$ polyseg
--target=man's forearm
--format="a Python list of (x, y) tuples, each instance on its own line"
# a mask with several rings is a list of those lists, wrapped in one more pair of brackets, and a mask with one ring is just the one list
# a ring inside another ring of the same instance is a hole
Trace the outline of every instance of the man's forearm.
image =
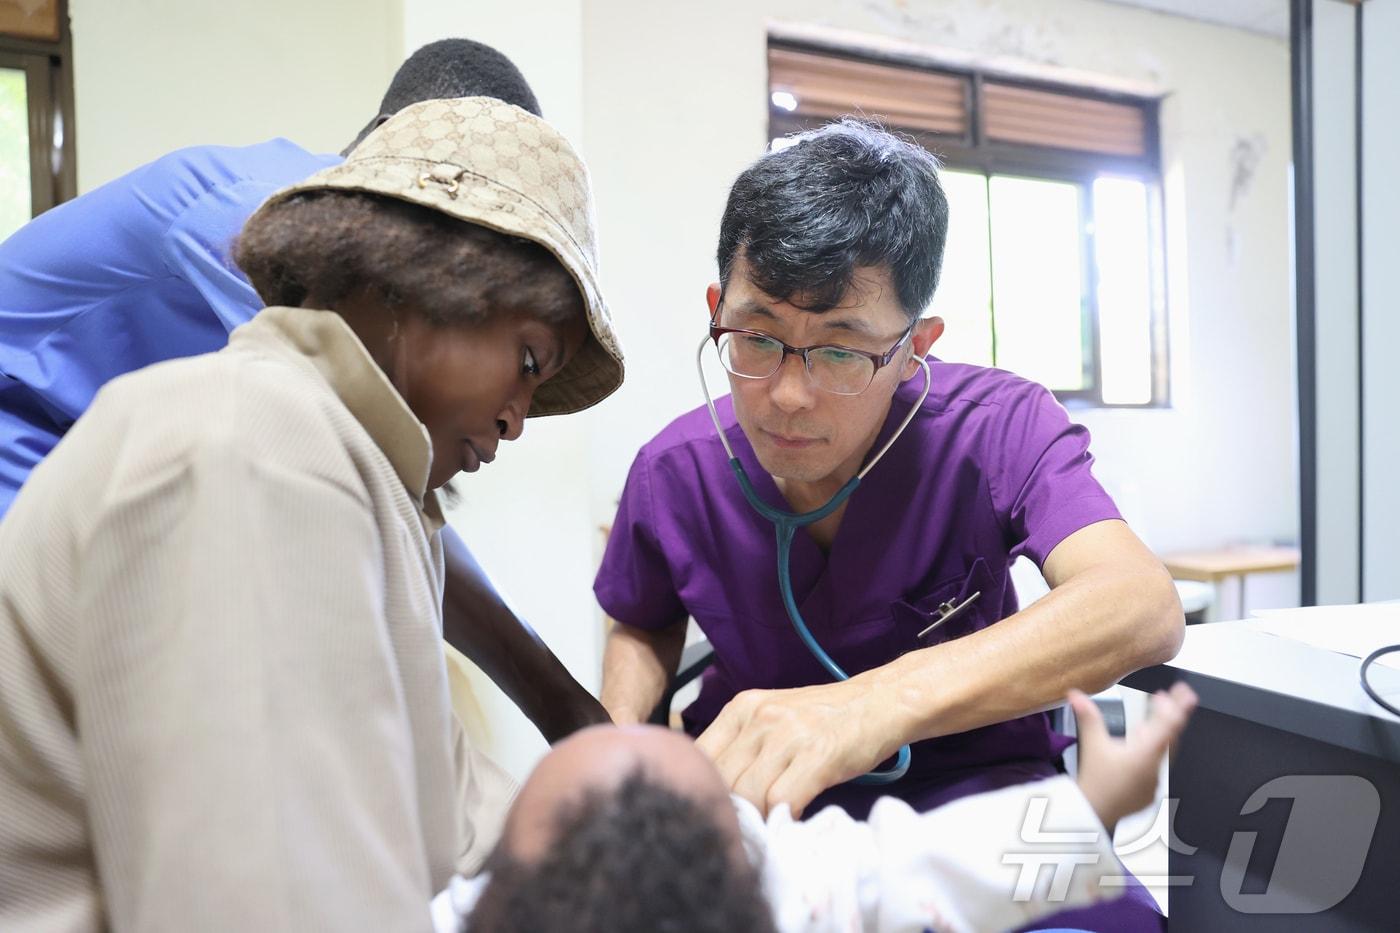
[(687, 624), (683, 621), (656, 631), (649, 631), (613, 621), (605, 650), (603, 683), (601, 692), (603, 705), (618, 724), (645, 722), (661, 698), (675, 673), (684, 645)]
[(510, 610), (496, 593), (460, 539), (450, 527), (442, 530), (447, 572), (443, 611), (445, 639), (475, 663), (528, 717), (548, 741), (555, 742), (588, 725), (609, 721), (601, 703), (579, 684), (536, 633)]
[(1171, 637), (1174, 616), (1180, 625), (1180, 605), (1166, 572), (1145, 563), (1140, 572), (1089, 570), (1068, 581), (1025, 610), (964, 638), (910, 653), (885, 666), (858, 676), (853, 683), (862, 683), (875, 701), (870, 707), (886, 718), (892, 753), (902, 743), (971, 730), (1058, 705), (1071, 687), (1093, 692), (1107, 688), (1129, 672), (1171, 657), (1178, 642)]

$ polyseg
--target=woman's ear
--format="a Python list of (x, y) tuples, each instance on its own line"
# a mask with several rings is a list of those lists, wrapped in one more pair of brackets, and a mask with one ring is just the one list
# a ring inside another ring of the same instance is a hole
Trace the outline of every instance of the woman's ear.
[(920, 367), (919, 361), (925, 357), (934, 343), (941, 337), (945, 329), (945, 324), (942, 318), (934, 316), (921, 319), (914, 327), (910, 343), (911, 353), (901, 376), (902, 380), (910, 379)]

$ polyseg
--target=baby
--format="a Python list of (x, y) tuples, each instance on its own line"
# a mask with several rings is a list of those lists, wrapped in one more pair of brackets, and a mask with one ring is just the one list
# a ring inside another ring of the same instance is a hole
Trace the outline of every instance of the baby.
[(686, 736), (654, 727), (593, 727), (556, 746), (536, 767), (513, 806), (502, 839), (481, 877), (454, 881), (432, 904), (438, 933), (544, 930), (703, 933), (740, 931), (985, 931), (1014, 929), (1055, 913), (1116, 895), (1118, 889), (1105, 881), (1121, 873), (1107, 826), (1153, 802), (1159, 763), (1182, 732), (1197, 701), (1188, 685), (1180, 683), (1152, 699), (1152, 716), (1124, 741), (1110, 738), (1094, 703), (1080, 692), (1069, 696), (1079, 724), (1079, 774), (1076, 782), (1062, 776), (967, 797), (921, 815), (896, 798), (881, 799), (862, 823), (833, 806), (800, 823), (782, 805), (764, 818), (748, 801), (729, 795), (716, 770)]

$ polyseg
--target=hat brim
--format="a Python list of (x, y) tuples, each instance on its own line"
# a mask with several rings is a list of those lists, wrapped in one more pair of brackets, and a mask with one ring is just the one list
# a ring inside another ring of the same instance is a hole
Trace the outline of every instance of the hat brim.
[(467, 169), (453, 182), (432, 177), (431, 169), (438, 164), (427, 160), (398, 157), (368, 157), (325, 169), (273, 195), (259, 208), (259, 212), (299, 194), (320, 190), (355, 191), (389, 197), (430, 208), (462, 221), (535, 242), (549, 250), (568, 271), (579, 289), (590, 329), (584, 345), (564, 367), (535, 391), (528, 418), (577, 412), (596, 405), (619, 389), (624, 377), (623, 355), (608, 325), (599, 325), (611, 319), (590, 267), (583, 259), (584, 249), (568, 234), (568, 226), (529, 196)]

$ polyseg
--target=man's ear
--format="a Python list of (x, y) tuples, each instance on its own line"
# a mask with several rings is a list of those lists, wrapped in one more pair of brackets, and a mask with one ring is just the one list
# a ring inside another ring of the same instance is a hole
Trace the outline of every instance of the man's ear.
[(941, 317), (933, 316), (920, 320), (914, 327), (910, 343), (912, 352), (901, 375), (902, 380), (910, 379), (920, 367), (918, 361), (926, 356), (932, 346), (945, 332), (945, 323)]
[(713, 320), (718, 309), (722, 289), (720, 282), (713, 282), (707, 288), (706, 296), (709, 315), (709, 320)]

